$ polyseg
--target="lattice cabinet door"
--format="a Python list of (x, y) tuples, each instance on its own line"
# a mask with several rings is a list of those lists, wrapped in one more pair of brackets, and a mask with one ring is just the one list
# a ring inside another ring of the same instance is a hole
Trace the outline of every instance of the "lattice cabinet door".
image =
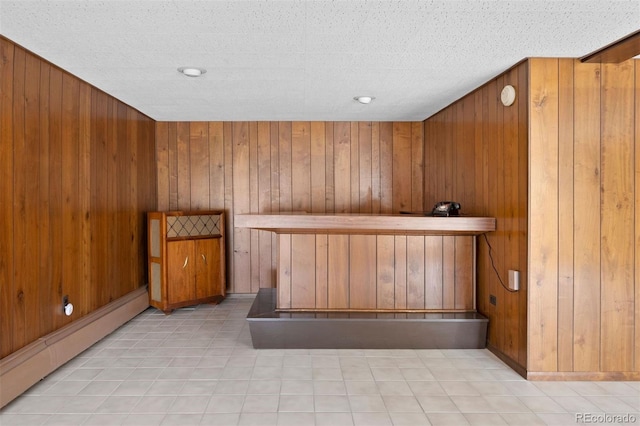
[(204, 303), (217, 303), (224, 298), (226, 289), (225, 252), (225, 232), (224, 211), (195, 211), (189, 212), (174, 211), (170, 212), (148, 212), (148, 247), (149, 293), (150, 305), (168, 313), (177, 308)]

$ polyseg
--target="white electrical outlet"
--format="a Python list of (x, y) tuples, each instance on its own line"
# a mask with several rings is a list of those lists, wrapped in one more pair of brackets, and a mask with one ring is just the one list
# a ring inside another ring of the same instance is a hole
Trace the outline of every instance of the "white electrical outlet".
[(519, 271), (515, 270), (509, 270), (508, 274), (509, 276), (508, 285), (510, 290), (518, 291), (519, 289)]

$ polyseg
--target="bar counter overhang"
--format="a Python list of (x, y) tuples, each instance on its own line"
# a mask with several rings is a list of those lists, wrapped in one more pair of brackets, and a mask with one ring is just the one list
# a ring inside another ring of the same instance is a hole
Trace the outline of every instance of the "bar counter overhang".
[(476, 312), (475, 287), (475, 265), (476, 235), (496, 230), (496, 219), (489, 217), (431, 217), (420, 214), (383, 215), (281, 213), (277, 214), (239, 214), (234, 216), (234, 226), (274, 232), (277, 236), (277, 289), (261, 289), (248, 316), (254, 348), (485, 348), (487, 319)]

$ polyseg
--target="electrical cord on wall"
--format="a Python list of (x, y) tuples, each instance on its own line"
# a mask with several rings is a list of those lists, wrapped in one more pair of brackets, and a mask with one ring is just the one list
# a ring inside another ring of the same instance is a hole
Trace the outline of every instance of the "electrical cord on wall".
[(493, 254), (492, 256), (493, 251), (492, 247), (486, 235), (486, 233), (485, 233), (481, 235), (483, 235), (488, 247), (489, 251), (489, 255), (491, 262), (491, 264), (497, 276), (500, 283), (504, 288), (507, 292), (515, 293), (519, 291), (511, 289), (505, 285), (494, 263)]

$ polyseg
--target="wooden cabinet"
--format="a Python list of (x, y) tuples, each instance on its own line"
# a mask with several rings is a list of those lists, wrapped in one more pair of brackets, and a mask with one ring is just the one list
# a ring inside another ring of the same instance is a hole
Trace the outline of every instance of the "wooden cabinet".
[(152, 212), (148, 214), (148, 248), (150, 289), (149, 294), (151, 305), (168, 313), (177, 308), (202, 303), (218, 302), (224, 298), (226, 285), (225, 274), (225, 258), (224, 213), (216, 211), (205, 211), (203, 212)]

